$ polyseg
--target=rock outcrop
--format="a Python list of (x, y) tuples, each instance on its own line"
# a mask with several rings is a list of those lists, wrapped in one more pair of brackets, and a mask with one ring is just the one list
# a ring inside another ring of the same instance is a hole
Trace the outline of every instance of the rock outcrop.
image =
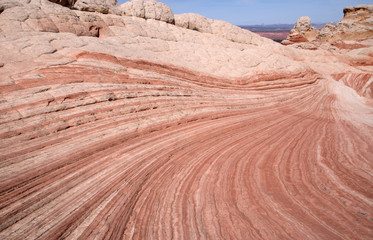
[[(311, 26), (311, 20), (307, 17), (301, 17), (297, 22), (288, 37), (282, 43), (286, 45), (293, 44), (297, 46), (313, 46), (313, 48), (317, 48), (322, 42), (333, 43), (340, 41), (360, 41), (369, 39), (373, 39), (373, 5), (360, 5), (355, 7), (348, 7), (343, 10), (344, 14), (344, 18), (335, 25), (332, 23), (327, 24), (319, 31)], [(303, 43), (308, 42), (312, 44), (296, 44), (298, 43)]]
[(283, 41), (283, 44), (287, 45), (290, 44), (304, 42), (312, 41), (316, 39), (319, 34), (319, 31), (311, 25), (311, 20), (308, 16), (304, 16), (300, 18), (299, 18), (288, 36), (286, 40)]
[(324, 39), (326, 39), (330, 40), (332, 36), (335, 36), (337, 31), (337, 29), (335, 25), (331, 22), (330, 23), (325, 25), (320, 31), (318, 37), (320, 39), (326, 40)]
[(175, 25), (178, 26), (189, 29), (202, 32), (205, 33), (212, 33), (212, 27), (211, 27), (213, 20), (205, 17), (199, 14), (189, 13), (185, 13), (187, 14), (183, 14), (175, 15)]
[(329, 45), (330, 49), (319, 48), (311, 51), (284, 46), (222, 21), (216, 21), (199, 16), (187, 17), (182, 21), (176, 16), (176, 25), (159, 20), (141, 17), (81, 11), (45, 0), (1, 1), (0, 28), (0, 239), (297, 239), (372, 239), (373, 145), (373, 41), (345, 42), (346, 47)]
[(360, 5), (360, 6), (345, 8), (344, 11), (344, 17), (336, 26), (336, 33), (330, 36), (327, 36), (327, 39), (334, 41), (343, 40), (354, 40), (356, 41), (368, 39), (373, 39), (373, 5)]
[(123, 10), (123, 14), (130, 16), (133, 16), (148, 19), (153, 19), (162, 21), (173, 24), (175, 22), (174, 15), (171, 9), (166, 5), (160, 2), (153, 0), (131, 0), (121, 5), (121, 9)]
[(75, 8), (82, 11), (95, 12), (103, 13), (107, 14), (108, 13), (120, 15), (121, 13), (119, 3), (115, 0), (76, 0), (76, 4), (75, 2), (74, 7)]

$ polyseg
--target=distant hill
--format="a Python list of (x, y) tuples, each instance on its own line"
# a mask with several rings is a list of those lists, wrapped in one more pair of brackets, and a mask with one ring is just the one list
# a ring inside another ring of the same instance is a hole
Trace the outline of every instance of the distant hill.
[(244, 29), (247, 29), (253, 32), (288, 32), (293, 28), (294, 24), (275, 24), (271, 25), (244, 25), (238, 26)]
[[(268, 25), (240, 25), (238, 26), (244, 29), (247, 29), (253, 32), (288, 32), (293, 28), (294, 24), (272, 24)], [(326, 23), (323, 23), (319, 24), (312, 24), (315, 28), (320, 29), (326, 25)]]
[[(280, 42), (286, 38), (292, 28), (293, 28), (294, 24), (271, 24), (269, 25), (240, 25), (239, 27), (243, 28), (256, 33), (263, 37), (269, 38), (275, 41)], [(327, 24), (324, 23), (320, 24), (313, 24), (314, 28), (320, 29), (326, 25)]]

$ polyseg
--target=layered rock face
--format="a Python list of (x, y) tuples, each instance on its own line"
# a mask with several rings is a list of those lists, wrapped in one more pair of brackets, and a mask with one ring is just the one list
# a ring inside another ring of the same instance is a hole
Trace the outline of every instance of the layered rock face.
[(301, 17), (297, 22), (288, 37), (282, 43), (286, 45), (308, 42), (312, 44), (297, 44), (301, 47), (310, 46), (314, 49), (318, 47), (322, 42), (335, 43), (341, 41), (361, 41), (369, 39), (373, 39), (373, 5), (360, 5), (355, 7), (347, 7), (343, 10), (344, 18), (335, 25), (332, 23), (327, 24), (319, 31), (311, 26), (311, 21), (309, 17)]
[(373, 5), (362, 5), (354, 7), (349, 7), (344, 9), (344, 17), (336, 26), (335, 33), (325, 37), (330, 38), (332, 40), (364, 40), (369, 38), (372, 39), (373, 37)]
[(371, 239), (373, 224), (372, 198), (373, 186), (373, 41), (345, 42), (341, 45), (310, 51), (284, 46), (224, 22), (208, 19), (198, 15), (175, 15), (175, 24), (150, 18), (90, 12), (72, 9), (62, 1), (57, 4), (46, 0), (0, 1), (0, 170), (0, 239)]

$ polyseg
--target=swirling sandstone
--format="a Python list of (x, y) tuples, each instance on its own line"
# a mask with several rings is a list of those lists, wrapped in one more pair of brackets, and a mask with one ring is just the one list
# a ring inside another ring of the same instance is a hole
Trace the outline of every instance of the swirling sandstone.
[(312, 52), (288, 48), (262, 39), (248, 32), (241, 33), (253, 38), (245, 44), (232, 42), (227, 39), (149, 20), (107, 15), (99, 15), (107, 25), (112, 35), (98, 38), (77, 36), (70, 33), (33, 33), (0, 38), (3, 53), (0, 83), (0, 239), (369, 239), (373, 237), (373, 153), (372, 64), (359, 64), (358, 60), (371, 59), (369, 42), (357, 49), (333, 52), (319, 50)]

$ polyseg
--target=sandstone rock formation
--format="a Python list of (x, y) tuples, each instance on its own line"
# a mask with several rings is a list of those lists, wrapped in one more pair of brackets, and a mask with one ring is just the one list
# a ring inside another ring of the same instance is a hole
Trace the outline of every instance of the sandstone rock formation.
[(312, 41), (316, 39), (319, 34), (319, 31), (311, 25), (311, 20), (308, 16), (304, 16), (304, 17), (299, 18), (290, 33), (287, 39), (282, 42), (286, 45), (290, 44), (295, 43)]
[(153, 0), (131, 0), (121, 5), (122, 10), (123, 10), (125, 15), (138, 17), (148, 19), (153, 19), (163, 21), (169, 23), (174, 23), (175, 19), (174, 20), (174, 15), (171, 9), (166, 5), (160, 2)]
[(106, 13), (110, 13), (120, 15), (121, 13), (120, 9), (119, 8), (119, 3), (115, 0), (76, 0), (76, 3), (74, 4), (74, 8), (79, 9), (77, 10), (92, 12)]
[(51, 2), (59, 4), (63, 6), (68, 7), (72, 9), (77, 9), (81, 11), (95, 12), (107, 14), (109, 13), (114, 14), (121, 15), (121, 11), (119, 8), (119, 3), (115, 0), (48, 0)]
[(180, 14), (175, 16), (175, 25), (178, 26), (189, 29), (202, 32), (205, 33), (212, 33), (212, 27), (211, 27), (213, 20), (205, 17), (199, 14), (189, 13), (185, 13), (187, 14)]
[(81, 11), (44, 0), (1, 1), (0, 28), (0, 239), (272, 239), (372, 239), (373, 151), (373, 43), (371, 39), (358, 42), (350, 41), (311, 51), (284, 46), (224, 22), (206, 19), (212, 29), (195, 31), (185, 25), (181, 27), (158, 20)]
[(336, 33), (329, 37), (333, 40), (363, 40), (368, 38), (373, 39), (373, 5), (360, 5), (355, 7), (349, 7), (344, 9), (344, 18), (336, 25), (337, 33)]
[(72, 11), (68, 8), (50, 2), (46, 0), (32, 1), (28, 3), (24, 3), (18, 2), (17, 6), (5, 9), (0, 15), (0, 21), (4, 22), (0, 28), (0, 33), (5, 36), (12, 36), (17, 33), (22, 34), (25, 32), (52, 32), (56, 33), (61, 32), (68, 32), (73, 33), (79, 36), (98, 36), (98, 29), (102, 28), (104, 33), (109, 28), (101, 17), (104, 16), (91, 13), (76, 11)]
[(328, 24), (327, 24), (320, 30), (318, 38), (321, 39), (326, 39), (336, 35), (337, 29), (335, 25), (331, 22)]
[[(361, 5), (354, 7), (347, 7), (343, 10), (344, 14), (344, 18), (335, 25), (332, 23), (327, 24), (319, 31), (312, 27), (309, 17), (301, 17), (297, 22), (286, 40), (282, 42), (284, 45), (295, 44), (301, 47), (306, 46), (310, 46), (314, 49), (318, 47), (319, 43), (326, 42), (331, 43), (335, 43), (339, 41), (347, 41), (351, 40), (356, 41), (360, 41), (368, 39), (373, 39), (373, 5)], [(296, 43), (311, 42), (310, 44), (298, 44)]]

